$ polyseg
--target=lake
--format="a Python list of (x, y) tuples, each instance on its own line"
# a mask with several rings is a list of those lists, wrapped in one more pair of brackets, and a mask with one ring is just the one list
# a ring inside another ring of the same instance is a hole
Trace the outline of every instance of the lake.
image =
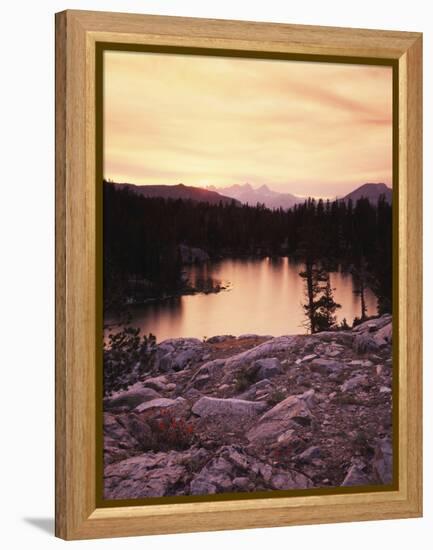
[[(207, 282), (207, 286), (217, 283), (228, 285), (228, 289), (217, 293), (188, 295), (164, 300), (156, 301), (132, 308), (132, 325), (140, 328), (143, 334), (153, 333), (159, 342), (167, 338), (184, 337), (204, 338), (216, 335), (229, 334), (236, 336), (249, 333), (275, 336), (306, 333), (305, 320), (302, 304), (305, 299), (304, 280), (298, 275), (304, 268), (303, 264), (287, 258), (272, 258), (252, 259), (229, 259), (185, 268), (186, 275), (194, 285), (198, 280)], [(351, 274), (339, 271), (330, 273), (335, 301), (343, 306), (336, 311), (338, 322), (345, 318), (350, 325), (354, 318), (360, 315), (360, 298), (354, 292), (354, 284)], [(372, 315), (377, 313), (377, 301), (375, 295), (368, 289), (366, 293), (367, 314)]]

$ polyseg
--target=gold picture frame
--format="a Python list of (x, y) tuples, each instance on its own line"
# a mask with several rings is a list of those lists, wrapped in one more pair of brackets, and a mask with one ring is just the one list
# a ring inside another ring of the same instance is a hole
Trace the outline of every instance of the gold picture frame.
[[(67, 540), (93, 538), (381, 519), (419, 517), (422, 513), (422, 375), (421, 370), (422, 324), (422, 33), (245, 22), (69, 10), (56, 14), (56, 535)], [(101, 475), (99, 460), (102, 435), (100, 388), (102, 356), (96, 344), (101, 336), (101, 305), (100, 261), (102, 244), (97, 222), (100, 218), (100, 181), (102, 161), (100, 112), (101, 88), (98, 78), (101, 52), (105, 43), (119, 48), (162, 52), (187, 51), (208, 55), (229, 55), (243, 57), (334, 61), (391, 65), (394, 71), (394, 146), (394, 176), (398, 189), (394, 220), (395, 279), (399, 282), (393, 295), (398, 318), (394, 347), (395, 371), (398, 387), (394, 386), (394, 417), (396, 421), (396, 481), (388, 490), (302, 491), (273, 498), (257, 494), (254, 498), (198, 499), (182, 502), (134, 504), (104, 507), (100, 500)]]

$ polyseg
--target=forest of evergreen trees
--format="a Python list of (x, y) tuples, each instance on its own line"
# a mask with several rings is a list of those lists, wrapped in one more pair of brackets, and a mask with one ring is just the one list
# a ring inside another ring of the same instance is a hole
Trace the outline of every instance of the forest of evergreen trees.
[[(108, 182), (103, 183), (104, 306), (108, 309), (114, 308), (127, 299), (130, 280), (140, 281), (143, 296), (154, 297), (183, 290), (182, 263), (179, 248), (180, 244), (203, 249), (212, 258), (251, 256), (290, 256), (299, 258), (305, 265), (305, 271), (300, 275), (306, 279), (307, 294), (316, 284), (316, 299), (312, 293), (310, 302), (306, 304), (307, 313), (313, 314), (314, 304), (321, 308), (330, 298), (332, 314), (332, 291), (329, 287), (327, 274), (339, 265), (353, 273), (362, 302), (364, 289), (370, 287), (378, 298), (379, 313), (391, 312), (392, 293), (392, 207), (382, 197), (376, 206), (363, 198), (354, 204), (350, 201), (328, 201), (309, 199), (289, 210), (269, 210), (262, 205), (252, 206), (229, 204), (212, 205), (190, 201), (143, 197)], [(323, 322), (330, 323), (320, 316), (316, 327), (310, 317), (311, 333), (323, 328)]]

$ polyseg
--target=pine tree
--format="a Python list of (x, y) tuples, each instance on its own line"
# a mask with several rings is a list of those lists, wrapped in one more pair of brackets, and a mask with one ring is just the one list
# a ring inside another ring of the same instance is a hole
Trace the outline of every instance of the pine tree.
[(366, 261), (364, 256), (362, 255), (358, 266), (351, 269), (352, 273), (356, 287), (354, 291), (354, 294), (360, 297), (361, 312), (361, 316), (360, 318), (361, 322), (367, 319), (367, 306), (365, 300), (365, 292), (367, 287), (368, 277), (367, 266)]
[(307, 261), (305, 270), (299, 274), (305, 281), (306, 287), (306, 296), (307, 302), (303, 306), (305, 314), (307, 318), (306, 325), (312, 334), (318, 332), (335, 328), (336, 324), (336, 317), (335, 313), (336, 309), (342, 306), (335, 302), (333, 294), (334, 289), (331, 287), (329, 274), (325, 269)]
[(335, 313), (337, 309), (341, 307), (341, 305), (335, 302), (333, 294), (334, 289), (331, 287), (329, 273), (326, 273), (326, 283), (323, 288), (322, 293), (317, 303), (316, 322), (316, 326), (318, 327), (318, 331), (328, 330), (336, 327), (336, 317)]

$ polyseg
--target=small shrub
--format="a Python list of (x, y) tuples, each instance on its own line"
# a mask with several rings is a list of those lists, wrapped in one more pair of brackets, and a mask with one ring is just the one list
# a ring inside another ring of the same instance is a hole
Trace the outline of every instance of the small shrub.
[(337, 328), (340, 330), (350, 330), (350, 327), (347, 322), (346, 318), (343, 318), (343, 319), (340, 324), (339, 324)]
[(109, 395), (115, 391), (127, 388), (131, 384), (137, 381), (141, 375), (149, 371), (153, 366), (156, 349), (156, 338), (152, 333), (147, 336), (140, 337), (140, 329), (128, 326), (116, 333), (109, 334), (108, 343), (104, 343), (104, 350), (103, 354), (104, 360), (103, 365), (104, 395)]
[(243, 391), (250, 387), (251, 384), (254, 383), (256, 374), (256, 370), (255, 370), (249, 366), (243, 366), (238, 371), (235, 376), (235, 389), (238, 391)]
[(286, 398), (286, 394), (281, 390), (278, 389), (273, 391), (268, 395), (267, 399), (267, 403), (272, 406), (274, 406), (285, 399)]
[(364, 404), (354, 397), (349, 395), (338, 395), (334, 398), (333, 402), (338, 405), (359, 405)]
[(374, 450), (370, 442), (369, 438), (364, 430), (360, 429), (356, 433), (353, 439), (353, 445), (355, 452), (361, 455), (364, 455), (371, 458), (374, 453)]
[(159, 415), (148, 420), (147, 422), (152, 431), (153, 447), (155, 451), (180, 450), (184, 450), (190, 447), (194, 442), (196, 438), (193, 424), (175, 416), (169, 409), (161, 409)]

